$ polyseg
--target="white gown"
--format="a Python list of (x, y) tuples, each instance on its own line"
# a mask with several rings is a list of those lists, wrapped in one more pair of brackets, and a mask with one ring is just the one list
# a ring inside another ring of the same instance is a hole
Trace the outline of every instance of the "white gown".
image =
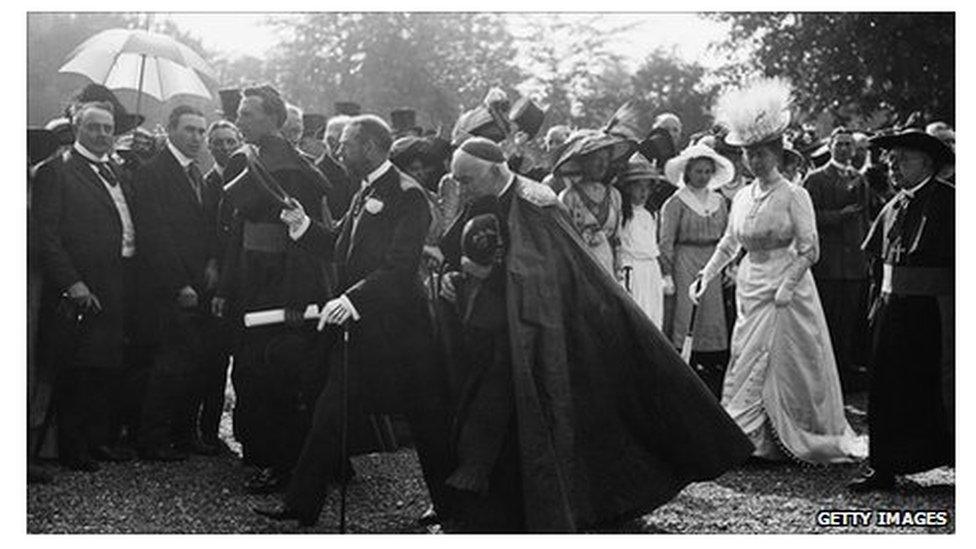
[(657, 226), (655, 217), (645, 207), (635, 207), (632, 218), (623, 225), (619, 234), (620, 242), (618, 251), (621, 267), (630, 267), (629, 282), (629, 290), (632, 297), (657, 327), (662, 329), (664, 303), (662, 275), (658, 261)]

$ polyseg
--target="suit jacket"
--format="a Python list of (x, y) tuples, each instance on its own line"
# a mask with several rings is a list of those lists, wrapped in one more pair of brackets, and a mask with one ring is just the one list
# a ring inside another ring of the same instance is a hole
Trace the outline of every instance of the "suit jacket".
[(345, 169), (328, 154), (325, 154), (315, 165), (330, 183), (330, 187), (327, 194), (330, 211), (334, 219), (341, 219), (349, 209), (353, 196), (357, 191), (355, 184)]
[[(852, 280), (865, 279), (868, 273), (866, 259), (860, 248), (867, 231), (870, 205), (866, 180), (856, 171), (846, 174), (829, 163), (809, 173), (803, 183), (810, 196), (815, 210), (820, 246), (820, 259), (812, 268), (815, 277), (823, 279), (845, 279)], [(851, 215), (841, 214), (840, 210), (849, 204), (862, 206), (862, 211)]]
[(314, 221), (296, 243), (309, 252), (335, 261), (338, 273), (338, 293), (346, 294), (362, 318), (352, 323), (350, 357), (363, 376), (371, 400), (365, 405), (371, 409), (394, 411), (403, 409), (418, 401), (430, 402), (425, 397), (442, 395), (444, 379), (439, 379), (429, 355), (431, 348), (431, 330), (419, 269), (422, 247), (432, 218), (423, 188), (411, 178), (392, 167), (368, 187), (359, 190), (353, 199), (353, 207), (343, 218), (338, 228), (332, 232)]
[[(53, 359), (67, 366), (83, 368), (121, 368), (124, 330), (124, 279), (122, 250), (122, 223), (112, 197), (87, 160), (72, 149), (61, 155), (53, 157), (38, 167), (33, 183), (29, 240), (33, 248), (31, 256), (43, 277), (44, 288), (41, 302), (39, 346), (54, 355)], [(87, 315), (79, 325), (69, 321), (59, 312), (61, 294), (78, 281), (84, 282), (101, 303), (101, 312)], [(141, 257), (144, 241), (141, 206), (133, 189), (119, 171), (115, 171), (124, 194), (136, 234), (137, 258)]]
[(224, 198), (223, 186), (227, 183), (214, 166), (204, 177), (206, 198), (204, 203), (211, 202), (216, 204), (217, 259), (218, 263), (222, 264), (232, 230), (235, 212), (232, 204)]
[(206, 264), (217, 256), (216, 200), (212, 193), (201, 190), (203, 201), (197, 199), (188, 175), (167, 146), (161, 150), (154, 158), (136, 172), (134, 184), (146, 203), (145, 228), (158, 237), (147, 253), (168, 258), (168, 268), (155, 274), (154, 285), (163, 301), (171, 301), (180, 287), (191, 286), (202, 297), (206, 291), (204, 276)]

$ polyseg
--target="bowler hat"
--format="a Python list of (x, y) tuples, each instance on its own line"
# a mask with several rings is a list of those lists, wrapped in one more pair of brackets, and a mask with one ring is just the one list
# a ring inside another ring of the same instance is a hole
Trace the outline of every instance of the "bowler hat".
[(875, 145), (883, 149), (889, 149), (902, 148), (920, 151), (930, 156), (937, 167), (955, 163), (954, 153), (952, 149), (942, 141), (937, 138), (917, 129), (908, 129), (897, 133), (875, 137), (869, 141), (870, 145)]

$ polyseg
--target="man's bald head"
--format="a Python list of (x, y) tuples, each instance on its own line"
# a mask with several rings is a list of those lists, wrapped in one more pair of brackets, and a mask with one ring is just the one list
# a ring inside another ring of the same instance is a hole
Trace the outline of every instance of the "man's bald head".
[(451, 166), (453, 178), (458, 181), (460, 187), (462, 204), (480, 197), (499, 194), (513, 176), (507, 165), (505, 157), (500, 147), (490, 140), (476, 136), (464, 142), (455, 152)]

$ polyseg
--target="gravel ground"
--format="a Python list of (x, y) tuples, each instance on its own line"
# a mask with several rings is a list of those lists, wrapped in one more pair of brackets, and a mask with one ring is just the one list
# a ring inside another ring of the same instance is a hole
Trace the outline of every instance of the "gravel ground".
[[(782, 464), (768, 467), (747, 467), (731, 471), (714, 481), (690, 485), (670, 503), (639, 519), (602, 532), (614, 533), (954, 533), (955, 474), (946, 467), (900, 480), (896, 493), (852, 495), (843, 486), (860, 471), (856, 465), (818, 469)], [(316, 528), (300, 529), (293, 523), (277, 523), (251, 513), (252, 506), (275, 501), (275, 496), (254, 496), (244, 493), (241, 486), (250, 472), (233, 457), (194, 457), (184, 463), (152, 463), (104, 464), (101, 472), (92, 474), (58, 471), (54, 484), (27, 486), (27, 532), (36, 533), (328, 533), (337, 531), (338, 492), (331, 496)], [(358, 475), (348, 492), (348, 531), (355, 533), (425, 533), (414, 521), (429, 503), (414, 451), (405, 448), (395, 453), (362, 455), (353, 459)], [(951, 516), (948, 526), (940, 527), (818, 527), (815, 513), (825, 510), (947, 510)], [(865, 432), (864, 394), (849, 397), (848, 415), (857, 431)], [(225, 418), (224, 435), (229, 438), (229, 418)]]

